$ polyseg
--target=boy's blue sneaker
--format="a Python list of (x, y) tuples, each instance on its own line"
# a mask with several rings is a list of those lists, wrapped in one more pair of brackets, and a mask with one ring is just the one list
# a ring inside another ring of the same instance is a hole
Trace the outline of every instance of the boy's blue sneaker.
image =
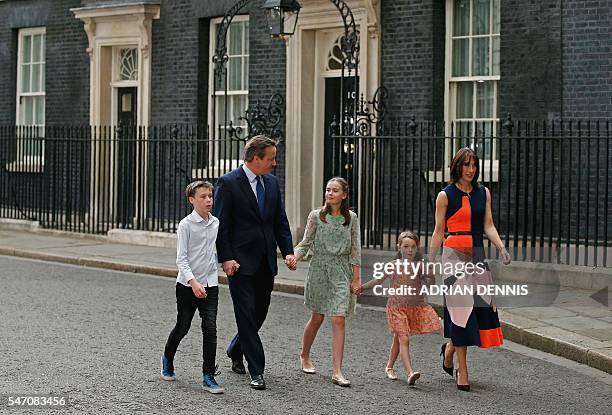
[(220, 394), (224, 393), (224, 388), (219, 385), (212, 374), (203, 374), (203, 386), (205, 390), (213, 394)]
[(161, 360), (161, 379), (164, 380), (168, 381), (172, 381), (176, 380), (176, 376), (174, 371), (173, 362), (168, 359), (162, 353)]

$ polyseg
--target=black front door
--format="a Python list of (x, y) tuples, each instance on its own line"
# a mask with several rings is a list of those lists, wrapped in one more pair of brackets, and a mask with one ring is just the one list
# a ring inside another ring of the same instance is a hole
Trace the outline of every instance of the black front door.
[(339, 123), (341, 118), (340, 116), (341, 96), (341, 78), (325, 78), (325, 105), (324, 128), (324, 173), (322, 185), (324, 189), (328, 180), (333, 176), (341, 174), (338, 166), (340, 155), (338, 154), (340, 145), (338, 139), (331, 138), (331, 132), (330, 128), (332, 121)]
[(117, 115), (118, 127), (116, 156), (116, 179), (117, 199), (116, 212), (117, 226), (121, 228), (132, 228), (135, 214), (136, 180), (135, 174), (136, 166), (136, 151), (137, 131), (136, 124), (137, 120), (136, 116), (137, 112), (137, 88), (131, 87), (129, 88), (118, 88), (117, 93), (118, 99), (117, 103), (118, 111)]
[[(344, 106), (348, 103), (352, 104), (357, 95), (355, 91), (359, 89), (359, 78), (345, 77), (342, 83), (342, 78), (338, 77), (336, 78), (326, 78), (325, 83), (324, 154), (324, 187), (329, 179), (334, 176), (340, 176), (346, 178), (350, 182), (355, 179), (354, 174), (357, 161), (355, 151), (355, 147), (357, 143), (354, 138), (347, 141), (332, 138), (330, 126), (334, 120), (337, 126), (342, 120), (341, 114), (342, 98), (344, 96)], [(351, 123), (352, 119), (347, 121)], [(346, 131), (342, 132), (346, 135)]]

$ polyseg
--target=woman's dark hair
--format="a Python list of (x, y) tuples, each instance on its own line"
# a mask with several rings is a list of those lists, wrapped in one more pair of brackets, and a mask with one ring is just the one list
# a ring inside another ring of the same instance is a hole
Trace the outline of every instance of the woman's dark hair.
[[(336, 182), (340, 184), (343, 192), (347, 194), (347, 196), (342, 202), (340, 208), (340, 212), (344, 217), (345, 220), (343, 224), (344, 226), (348, 226), (350, 224), (351, 220), (349, 209), (348, 182), (344, 178), (338, 177), (334, 177), (327, 181), (327, 185), (331, 182)], [(324, 205), (320, 210), (319, 217), (321, 221), (326, 223), (326, 216), (331, 213), (331, 207), (326, 201)]]
[(398, 243), (397, 241), (398, 248), (398, 252), (395, 259), (401, 259), (402, 257), (401, 250), (400, 250), (404, 239), (410, 239), (414, 241), (416, 245), (416, 251), (415, 255), (413, 259), (415, 261), (419, 261), (423, 258), (418, 235), (411, 231), (403, 231), (398, 237)]
[(480, 170), (480, 164), (479, 159), (475, 152), (470, 148), (465, 147), (459, 150), (454, 156), (450, 166), (450, 180), (449, 184), (457, 183), (462, 176), (462, 169), (464, 164), (469, 161), (474, 160), (476, 167), (476, 171), (473, 178), (471, 182), (473, 188), (477, 188), (479, 185), (478, 181)]

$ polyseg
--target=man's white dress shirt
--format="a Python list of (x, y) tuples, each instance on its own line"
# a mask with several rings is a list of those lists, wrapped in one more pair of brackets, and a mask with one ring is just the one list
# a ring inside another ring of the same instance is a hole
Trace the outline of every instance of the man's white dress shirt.
[[(256, 188), (257, 184), (257, 175), (250, 170), (246, 165), (247, 164), (243, 164), (242, 167), (246, 175), (248, 180), (257, 201), (257, 192)], [(260, 176), (260, 179), (261, 183), (265, 191), (265, 184), (264, 186), (263, 176)]]

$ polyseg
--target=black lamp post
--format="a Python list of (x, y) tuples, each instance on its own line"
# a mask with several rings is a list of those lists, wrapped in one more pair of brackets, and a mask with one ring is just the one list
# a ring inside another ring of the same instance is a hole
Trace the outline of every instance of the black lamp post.
[(297, 0), (267, 0), (261, 8), (265, 9), (265, 14), (270, 34), (273, 38), (288, 38), (294, 34), (301, 6)]

